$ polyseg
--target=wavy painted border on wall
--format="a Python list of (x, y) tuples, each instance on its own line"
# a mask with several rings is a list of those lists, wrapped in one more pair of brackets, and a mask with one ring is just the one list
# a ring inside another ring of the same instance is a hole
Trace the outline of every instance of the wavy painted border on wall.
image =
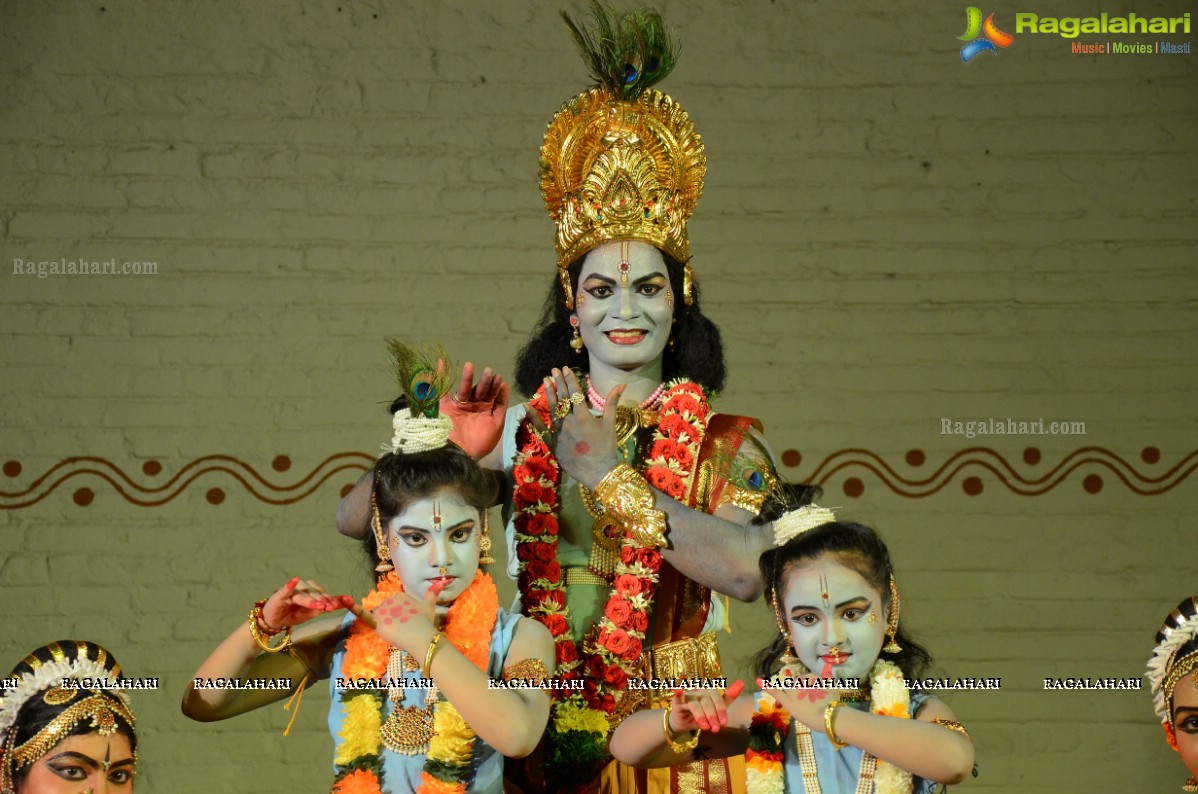
[[(1176, 488), (1198, 469), (1198, 450), (1189, 453), (1164, 471), (1151, 472), (1162, 467), (1158, 448), (1144, 447), (1136, 463), (1102, 447), (1080, 447), (1044, 471), (1039, 448), (1027, 447), (1015, 463), (1001, 453), (988, 447), (971, 447), (954, 453), (932, 470), (925, 452), (911, 449), (903, 457), (905, 475), (874, 451), (852, 448), (831, 453), (812, 469), (799, 470), (804, 459), (797, 449), (787, 449), (781, 456), (784, 472), (790, 480), (817, 484), (827, 488), (837, 483), (848, 498), (857, 498), (875, 484), (906, 498), (927, 498), (957, 484), (966, 495), (979, 496), (988, 485), (1000, 485), (1020, 496), (1039, 496), (1073, 481), (1089, 494), (1101, 493), (1109, 479), (1139, 496), (1157, 496)], [(269, 463), (269, 478), (252, 465), (230, 455), (209, 455), (188, 462), (168, 477), (160, 460), (146, 460), (130, 474), (107, 458), (88, 456), (65, 458), (21, 488), (23, 465), (11, 459), (3, 463), (1, 486), (15, 485), (17, 489), (0, 488), (0, 509), (12, 510), (32, 507), (61, 489), (68, 490), (74, 503), (83, 508), (94, 502), (97, 486), (106, 486), (126, 501), (139, 507), (160, 507), (193, 489), (203, 490), (206, 501), (215, 505), (223, 503), (231, 490), (241, 490), (261, 502), (280, 506), (299, 502), (332, 482), (343, 496), (362, 473), (368, 470), (376, 458), (361, 452), (345, 452), (329, 456), (301, 478), (277, 482), (292, 471), (292, 459), (279, 454)]]

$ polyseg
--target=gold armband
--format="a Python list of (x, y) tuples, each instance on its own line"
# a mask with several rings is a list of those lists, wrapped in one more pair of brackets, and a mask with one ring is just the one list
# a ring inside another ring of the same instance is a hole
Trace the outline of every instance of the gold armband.
[(611, 470), (598, 485), (594, 491), (595, 499), (627, 529), (638, 543), (647, 548), (660, 548), (666, 546), (666, 518), (663, 512), (655, 508), (655, 494), (641, 475), (630, 465), (621, 463)]
[(550, 676), (546, 665), (540, 659), (528, 658), (513, 663), (503, 669), (502, 676), (504, 681), (517, 680), (533, 681), (539, 685), (544, 683)]
[(931, 721), (935, 724), (950, 730), (958, 732), (969, 738), (969, 733), (965, 727), (958, 721), (942, 718), (935, 718)]

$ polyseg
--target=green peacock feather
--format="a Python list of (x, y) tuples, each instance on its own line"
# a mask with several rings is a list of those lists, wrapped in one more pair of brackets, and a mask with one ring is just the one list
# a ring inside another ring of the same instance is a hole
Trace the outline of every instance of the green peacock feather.
[(432, 418), (439, 416), (439, 401), (452, 386), (453, 366), (445, 350), (439, 346), (423, 349), (413, 348), (393, 338), (388, 338), (387, 343), (400, 392), (407, 397), (411, 415)]
[(596, 0), (592, 0), (593, 28), (588, 30), (563, 10), (562, 15), (570, 29), (597, 85), (605, 87), (620, 99), (632, 101), (669, 74), (677, 62), (679, 48), (658, 12), (647, 7), (636, 8), (620, 14)]

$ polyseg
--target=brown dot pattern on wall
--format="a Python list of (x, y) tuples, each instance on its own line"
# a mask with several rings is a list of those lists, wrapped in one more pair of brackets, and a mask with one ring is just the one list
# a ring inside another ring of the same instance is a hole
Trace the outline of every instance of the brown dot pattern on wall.
[(73, 495), (73, 500), (76, 505), (83, 507), (90, 505), (93, 501), (95, 496), (94, 492), (88, 488), (80, 488), (75, 491)]
[[(925, 498), (936, 494), (957, 481), (968, 495), (982, 493), (983, 478), (1024, 497), (1042, 495), (1071, 479), (1080, 468), (1089, 470), (1082, 487), (1094, 494), (1108, 483), (1121, 483), (1128, 491), (1143, 496), (1155, 496), (1173, 490), (1198, 470), (1198, 449), (1186, 455), (1156, 477), (1135, 469), (1136, 460), (1127, 461), (1107, 448), (1081, 447), (1036, 474), (1019, 467), (1039, 463), (1040, 451), (1030, 447), (1010, 461), (997, 449), (973, 446), (951, 454), (937, 464), (921, 450), (909, 450), (902, 458), (907, 467), (890, 465), (881, 455), (857, 447), (831, 453), (810, 470), (788, 474), (790, 480), (828, 487), (840, 480), (845, 495), (853, 499), (863, 494), (868, 480), (906, 498)], [(291, 458), (277, 455), (264, 470), (230, 455), (210, 455), (185, 463), (162, 482), (147, 481), (165, 469), (157, 460), (132, 465), (129, 474), (118, 464), (101, 457), (83, 456), (63, 459), (22, 488), (0, 491), (0, 510), (26, 508), (36, 505), (74, 477), (87, 477), (90, 486), (99, 480), (128, 502), (141, 507), (161, 507), (183, 494), (200, 478), (224, 477), (229, 481), (205, 494), (215, 504), (242, 493), (268, 505), (289, 505), (311, 496), (331, 482), (343, 483), (338, 492), (344, 497), (352, 488), (345, 477), (355, 479), (373, 465), (375, 457), (366, 453), (346, 452), (330, 455), (307, 472), (293, 474), (290, 482), (277, 483), (263, 475), (292, 470)], [(88, 487), (73, 492), (76, 504), (89, 504), (96, 494)], [(23, 467), (15, 460), (6, 461), (2, 469), (10, 479), (20, 475)], [(783, 463), (797, 466), (803, 458), (795, 448), (783, 452)], [(1159, 462), (1159, 449), (1146, 447), (1140, 457), (1151, 463)], [(915, 478), (899, 471), (930, 464), (931, 468)], [(1106, 470), (1101, 477), (1093, 469)]]
[(206, 499), (210, 504), (217, 505), (221, 504), (225, 499), (225, 494), (223, 490), (219, 488), (210, 488), (206, 494)]
[(349, 495), (352, 492), (354, 485), (351, 483), (343, 486), (340, 491), (340, 497), (343, 498)]

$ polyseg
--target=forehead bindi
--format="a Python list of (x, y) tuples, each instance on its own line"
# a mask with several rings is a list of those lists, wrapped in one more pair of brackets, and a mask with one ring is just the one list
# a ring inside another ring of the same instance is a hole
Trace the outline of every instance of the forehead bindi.
[(668, 279), (665, 263), (660, 251), (648, 244), (637, 241), (624, 241), (622, 242), (610, 242), (596, 248), (585, 258), (580, 277), (584, 282), (590, 280), (612, 283), (626, 279), (631, 282), (655, 278)]
[(877, 590), (853, 568), (826, 557), (794, 567), (787, 573), (784, 595), (784, 606), (787, 611), (800, 607), (826, 611), (850, 602), (861, 601), (874, 601), (880, 597)]
[(412, 503), (403, 511), (390, 521), (391, 531), (406, 530), (418, 530), (429, 533), (439, 530), (444, 531), (468, 523), (472, 524), (477, 521), (478, 515), (474, 508), (464, 503), (457, 493), (446, 493), (439, 496), (422, 499)]

